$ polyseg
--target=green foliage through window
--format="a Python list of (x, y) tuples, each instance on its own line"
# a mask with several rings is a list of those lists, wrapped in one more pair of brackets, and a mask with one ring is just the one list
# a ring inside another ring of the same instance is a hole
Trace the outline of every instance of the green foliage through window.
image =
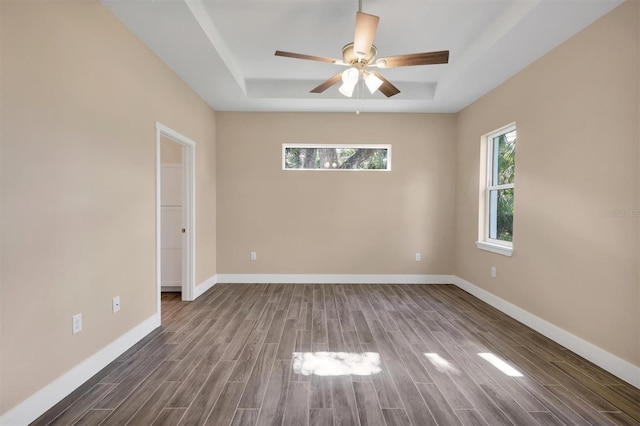
[(489, 209), (488, 238), (508, 242), (513, 242), (513, 227), (515, 160), (516, 134), (515, 128), (511, 128), (501, 133), (492, 135), (488, 139), (488, 153), (490, 157), (489, 167), (488, 204)]
[(309, 146), (305, 145), (283, 145), (283, 169), (344, 170), (390, 170), (390, 147), (386, 145), (352, 145), (348, 146), (326, 145)]

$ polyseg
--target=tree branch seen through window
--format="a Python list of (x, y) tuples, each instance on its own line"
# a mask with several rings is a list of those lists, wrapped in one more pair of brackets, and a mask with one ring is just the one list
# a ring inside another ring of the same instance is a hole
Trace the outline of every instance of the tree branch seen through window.
[(390, 170), (390, 146), (386, 145), (304, 145), (283, 145), (283, 169), (310, 170)]

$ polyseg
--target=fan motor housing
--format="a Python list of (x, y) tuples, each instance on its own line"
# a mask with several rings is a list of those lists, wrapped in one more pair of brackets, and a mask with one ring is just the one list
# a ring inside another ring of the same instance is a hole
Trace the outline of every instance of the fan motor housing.
[(371, 45), (370, 53), (363, 58), (359, 58), (356, 54), (354, 50), (354, 43), (349, 43), (343, 47), (342, 52), (343, 59), (344, 63), (353, 65), (360, 62), (366, 64), (372, 63), (374, 61), (377, 54), (377, 48), (373, 45)]

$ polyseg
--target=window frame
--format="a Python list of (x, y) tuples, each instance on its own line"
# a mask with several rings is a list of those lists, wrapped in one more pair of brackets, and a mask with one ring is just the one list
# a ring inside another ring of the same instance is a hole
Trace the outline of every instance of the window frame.
[(485, 165), (481, 170), (481, 180), (482, 184), (481, 189), (482, 195), (480, 198), (483, 204), (480, 209), (480, 213), (478, 240), (476, 243), (477, 248), (488, 251), (507, 256), (512, 256), (513, 252), (513, 241), (506, 241), (490, 237), (491, 221), (491, 192), (507, 189), (513, 189), (515, 203), (515, 172), (514, 175), (514, 182), (507, 184), (492, 184), (493, 180), (494, 168), (494, 147), (493, 140), (498, 137), (516, 130), (516, 145), (517, 143), (517, 127), (515, 122), (491, 132), (482, 137), (482, 142), (481, 161)]
[[(283, 143), (281, 157), (283, 171), (324, 171), (373, 172), (389, 172), (393, 169), (391, 167), (392, 153), (392, 144), (307, 144)], [(354, 168), (350, 169), (328, 168), (286, 168), (286, 152), (287, 148), (343, 148), (366, 149), (387, 149), (386, 168), (384, 169), (360, 169)]]

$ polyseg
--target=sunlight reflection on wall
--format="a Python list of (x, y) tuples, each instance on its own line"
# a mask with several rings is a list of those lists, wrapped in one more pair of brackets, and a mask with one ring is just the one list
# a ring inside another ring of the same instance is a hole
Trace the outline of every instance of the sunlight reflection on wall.
[(346, 352), (293, 352), (293, 369), (295, 373), (305, 375), (330, 376), (356, 375), (363, 376), (378, 374), (381, 370), (381, 365), (379, 353), (374, 352), (354, 353)]

